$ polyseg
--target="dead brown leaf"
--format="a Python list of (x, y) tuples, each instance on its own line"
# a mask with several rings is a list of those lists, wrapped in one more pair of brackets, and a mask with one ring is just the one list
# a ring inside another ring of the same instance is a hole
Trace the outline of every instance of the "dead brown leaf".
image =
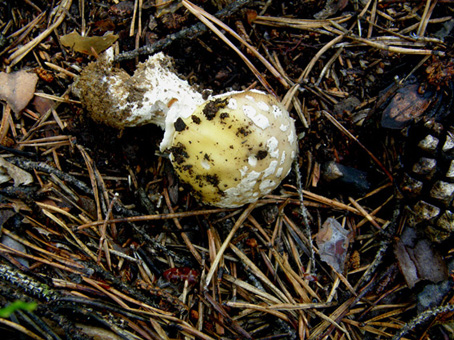
[(73, 32), (66, 35), (60, 37), (60, 41), (64, 46), (72, 49), (77, 52), (83, 53), (89, 55), (94, 55), (93, 50), (98, 54), (110, 47), (118, 39), (118, 35), (115, 35), (109, 32), (102, 36), (93, 36), (89, 37), (81, 36), (78, 32)]
[(316, 241), (319, 249), (319, 253), (322, 260), (332, 266), (338, 273), (343, 273), (345, 261), (349, 244), (349, 232), (343, 228), (339, 222), (333, 218), (328, 218), (322, 226), (316, 237)]
[(4, 183), (12, 179), (14, 180), (14, 186), (27, 185), (33, 182), (33, 177), (29, 173), (14, 165), (8, 162), (3, 158), (0, 157), (0, 183)]
[(404, 276), (408, 286), (412, 289), (416, 283), (423, 280), (427, 280), (436, 283), (447, 279), (447, 271), (446, 264), (438, 252), (433, 248), (428, 240), (419, 238), (413, 228), (406, 228), (400, 239), (396, 244), (394, 250), (401, 271)]
[(13, 112), (17, 113), (23, 110), (28, 104), (33, 97), (38, 79), (37, 75), (33, 73), (29, 73), (23, 70), (12, 73), (0, 73), (0, 99), (6, 101), (12, 108)]

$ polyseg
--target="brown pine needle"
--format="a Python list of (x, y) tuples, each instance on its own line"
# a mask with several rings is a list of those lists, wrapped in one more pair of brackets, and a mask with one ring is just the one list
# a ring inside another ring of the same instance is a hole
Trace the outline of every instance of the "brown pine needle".
[(229, 234), (224, 241), (215, 259), (211, 265), (211, 267), (205, 279), (204, 288), (207, 289), (209, 285), (225, 251), (230, 244), (230, 242), (238, 229), (242, 226), (243, 222), (247, 219), (248, 215), (256, 208), (257, 202), (252, 203), (245, 209), (236, 222)]

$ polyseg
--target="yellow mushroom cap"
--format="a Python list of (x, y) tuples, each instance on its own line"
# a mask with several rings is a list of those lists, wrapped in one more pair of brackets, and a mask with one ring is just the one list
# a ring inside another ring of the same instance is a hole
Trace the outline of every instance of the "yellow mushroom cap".
[(178, 118), (174, 124), (175, 130), (171, 150), (171, 161), (180, 179), (192, 187), (194, 196), (206, 204), (222, 207), (238, 207), (255, 201), (274, 190), (288, 174), (296, 154), (297, 144), (294, 121), (283, 106), (272, 96), (260, 91), (251, 90), (242, 92), (234, 92), (214, 97), (200, 106), (188, 118)]

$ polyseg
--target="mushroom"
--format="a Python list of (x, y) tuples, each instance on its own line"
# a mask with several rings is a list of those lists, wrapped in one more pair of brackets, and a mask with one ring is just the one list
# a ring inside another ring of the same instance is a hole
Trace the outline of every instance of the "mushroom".
[(87, 66), (73, 86), (73, 90), (80, 98), (92, 118), (96, 121), (122, 129), (127, 127), (153, 123), (164, 128), (164, 137), (160, 145), (161, 151), (169, 151), (172, 164), (180, 179), (192, 187), (194, 196), (204, 203), (220, 207), (238, 207), (255, 201), (274, 190), (288, 174), (297, 150), (297, 141), (294, 123), (288, 112), (277, 100), (274, 96), (255, 90), (228, 93), (203, 99), (203, 95), (177, 76), (173, 70), (170, 58), (158, 53), (140, 65), (133, 76), (113, 67), (109, 56)]

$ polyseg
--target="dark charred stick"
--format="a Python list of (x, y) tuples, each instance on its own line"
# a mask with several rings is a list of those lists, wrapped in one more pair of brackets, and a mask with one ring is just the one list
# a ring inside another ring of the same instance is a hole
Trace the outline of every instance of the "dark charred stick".
[(43, 162), (36, 162), (28, 160), (23, 158), (14, 157), (8, 159), (9, 162), (23, 169), (28, 171), (35, 170), (41, 171), (50, 174), (54, 174), (61, 179), (75, 186), (84, 193), (89, 195), (93, 195), (93, 191), (83, 182), (71, 175), (53, 167)]
[[(202, 23), (199, 22), (190, 27), (184, 29), (176, 33), (168, 35), (167, 37), (149, 45), (130, 51), (121, 53), (114, 58), (114, 62), (119, 62), (132, 59), (142, 55), (151, 55), (169, 46), (174, 42), (180, 39), (185, 38), (194, 39), (207, 31), (207, 27)], [(249, 0), (239, 0), (230, 4), (216, 13), (215, 16), (220, 19), (222, 19), (230, 16), (236, 12), (245, 5), (251, 1)]]

